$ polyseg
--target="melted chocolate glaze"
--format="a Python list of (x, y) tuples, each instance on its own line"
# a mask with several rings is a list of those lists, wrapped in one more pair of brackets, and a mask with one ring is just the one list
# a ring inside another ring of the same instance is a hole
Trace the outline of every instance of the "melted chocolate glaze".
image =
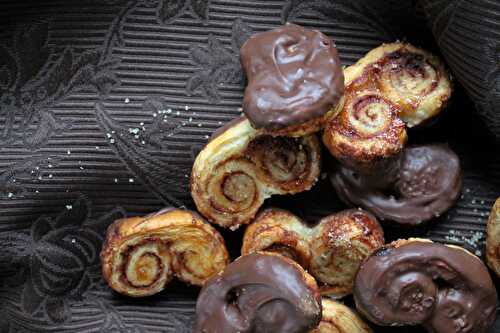
[(293, 125), (301, 124), (324, 115), (337, 104), (344, 91), (344, 78), (339, 57), (332, 41), (325, 35), (318, 31), (306, 29), (300, 26), (292, 24), (287, 24), (273, 30), (253, 35), (241, 48), (241, 62), (248, 79), (248, 85), (246, 89), (243, 104), (244, 111), (254, 128), (279, 129)]
[(321, 300), (318, 292), (306, 284), (300, 267), (278, 255), (254, 253), (241, 257), (225, 268), (224, 272), (208, 281), (199, 295), (196, 307), (196, 321), (193, 333), (200, 333), (294, 333), (306, 332), (319, 324), (321, 317)]
[(430, 333), (485, 333), (493, 323), (496, 317), (497, 293), (487, 269), (480, 259), (460, 248), (446, 246), (442, 244), (420, 241), (409, 241), (399, 246), (390, 245), (375, 252), (363, 262), (356, 276), (354, 295), (358, 309), (370, 320), (380, 325), (393, 326), (423, 324)]
[[(458, 156), (445, 145), (410, 146), (404, 150), (402, 156), (397, 177), (387, 177), (383, 174), (377, 175), (375, 182), (373, 176), (364, 176), (340, 165), (330, 176), (330, 180), (340, 198), (346, 203), (365, 208), (382, 220), (387, 220), (409, 225), (417, 225), (439, 216), (449, 209), (459, 196), (461, 188), (461, 170)], [(380, 180), (387, 179), (385, 184)]]

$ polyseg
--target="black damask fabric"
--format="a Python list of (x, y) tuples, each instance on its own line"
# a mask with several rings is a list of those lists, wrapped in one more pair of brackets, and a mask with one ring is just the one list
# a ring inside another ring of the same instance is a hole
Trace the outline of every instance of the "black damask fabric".
[(467, 91), (474, 102), (476, 108), (484, 118), (484, 122), (500, 140), (500, 2), (488, 0), (421, 0), (423, 8), (429, 20), (429, 24), (441, 50), (457, 78)]
[[(0, 333), (27, 332), (190, 332), (198, 290), (175, 282), (159, 295), (143, 299), (130, 299), (113, 294), (102, 279), (98, 257), (106, 227), (116, 219), (155, 211), (165, 206), (194, 207), (189, 194), (189, 174), (194, 159), (215, 129), (240, 114), (245, 80), (239, 61), (239, 48), (252, 33), (270, 29), (286, 22), (293, 22), (323, 31), (335, 40), (344, 65), (352, 64), (369, 50), (383, 42), (406, 40), (438, 52), (438, 46), (445, 51), (446, 39), (455, 19), (443, 0), (434, 4), (411, 1), (328, 0), (136, 0), (24, 1), (4, 0), (0, 4)], [(483, 107), (475, 100), (471, 103), (458, 83), (452, 105), (435, 126), (410, 133), (412, 142), (447, 142), (460, 154), (464, 170), (464, 192), (455, 208), (426, 227), (416, 230), (386, 229), (389, 239), (417, 235), (462, 245), (481, 256), (484, 244), (484, 229), (489, 208), (500, 191), (500, 157), (493, 154), (499, 147), (487, 134), (474, 109)], [(312, 220), (343, 208), (325, 177), (312, 191), (295, 196), (275, 198), (268, 204), (291, 209), (305, 219)], [(482, 51), (492, 62), (492, 73), (480, 73), (486, 77), (498, 76), (497, 48), (490, 43)], [(238, 256), (242, 233), (222, 231), (233, 256)], [(444, 54), (458, 78), (463, 66), (475, 66)], [(423, 12), (430, 14), (437, 45), (424, 21)], [(421, 332), (417, 329), (384, 328), (383, 332)], [(476, 86), (463, 83), (473, 97)], [(457, 1), (457, 9), (466, 2)]]

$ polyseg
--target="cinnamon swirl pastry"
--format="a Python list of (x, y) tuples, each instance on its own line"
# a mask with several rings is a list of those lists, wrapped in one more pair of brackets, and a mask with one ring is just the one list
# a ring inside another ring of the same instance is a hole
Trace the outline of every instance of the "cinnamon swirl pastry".
[(228, 264), (229, 258), (223, 239), (220, 234), (197, 214), (191, 211), (170, 208), (142, 217), (134, 217), (115, 221), (108, 229), (106, 239), (101, 252), (101, 258), (103, 275), (111, 288), (122, 294), (135, 297), (147, 296), (160, 292), (171, 279), (175, 276), (183, 281), (193, 285), (201, 286), (211, 277), (223, 269)]
[(196, 320), (193, 333), (269, 333), (273, 332), (288, 333), (299, 333), (306, 332), (318, 325), (321, 318), (321, 298), (314, 278), (293, 261), (280, 255), (269, 253), (254, 253), (249, 255), (241, 257), (226, 267), (224, 271), (208, 281), (199, 294), (196, 306)]
[(337, 213), (324, 218), (314, 227), (310, 227), (290, 212), (274, 208), (269, 208), (260, 213), (252, 224), (246, 228), (241, 251), (243, 255), (258, 251), (272, 252), (281, 254), (297, 262), (320, 282), (320, 290), (322, 294), (337, 298), (347, 295), (352, 292), (354, 276), (362, 260), (373, 251), (384, 244), (383, 231), (374, 217), (370, 214), (360, 210), (348, 210)]
[(319, 140), (313, 135), (305, 136), (300, 138), (280, 137), (274, 137), (266, 135), (252, 127), (247, 119), (241, 119), (220, 130), (217, 134), (198, 155), (193, 166), (191, 178), (191, 194), (200, 213), (213, 223), (234, 229), (252, 220), (265, 199), (275, 194), (293, 194), (310, 189), (317, 181), (320, 171), (321, 158)]
[(500, 277), (500, 196), (496, 201), (492, 208), (489, 218), (487, 226), (486, 247), (486, 260), (489, 267)]
[(410, 128), (426, 121), (440, 113), (446, 105), (452, 93), (451, 79), (442, 62), (438, 57), (424, 50), (415, 47), (407, 43), (395, 43), (383, 44), (368, 53), (354, 65), (345, 70), (346, 87), (351, 80), (364, 76), (370, 76), (374, 77), (378, 89), (383, 96), (393, 103), (399, 106), (401, 118)]
[(322, 299), (322, 319), (318, 327), (309, 332), (312, 333), (371, 333), (373, 332), (365, 322), (353, 311), (348, 307), (338, 302), (324, 298)]
[(404, 150), (397, 166), (389, 170), (398, 170), (395, 174), (388, 176), (384, 173), (366, 176), (339, 165), (330, 175), (330, 180), (341, 200), (351, 205), (361, 207), (371, 212), (380, 219), (399, 223), (403, 225), (418, 225), (441, 215), (451, 207), (459, 196), (461, 188), (461, 170), (458, 156), (445, 145), (410, 146)]
[(339, 57), (333, 42), (325, 35), (318, 31), (306, 29), (294, 24), (287, 24), (273, 30), (256, 34), (250, 37), (241, 48), (241, 62), (248, 79), (248, 85), (246, 89), (243, 104), (243, 110), (254, 128), (261, 129), (274, 136), (281, 135), (298, 137), (315, 132), (323, 128), (324, 122), (324, 116), (328, 113), (332, 114), (335, 106), (342, 95), (344, 87), (344, 79)]
[(391, 166), (398, 157), (407, 140), (405, 124), (399, 117), (400, 108), (375, 90), (357, 90), (361, 85), (354, 84), (347, 87), (345, 95), (341, 102), (342, 106), (338, 115), (328, 122), (323, 133), (323, 141), (330, 153), (346, 166), (364, 174), (374, 173), (378, 170), (385, 170)]
[(429, 332), (436, 333), (486, 333), (496, 319), (497, 293), (487, 269), (480, 259), (460, 247), (434, 243), (430, 241), (418, 239), (396, 241), (372, 253), (362, 264), (356, 276), (354, 294), (357, 308), (365, 317), (376, 324), (384, 326), (423, 325)]

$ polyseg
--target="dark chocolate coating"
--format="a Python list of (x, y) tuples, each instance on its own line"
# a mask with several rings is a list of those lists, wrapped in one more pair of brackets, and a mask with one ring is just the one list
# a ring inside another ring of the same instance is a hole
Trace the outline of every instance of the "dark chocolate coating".
[[(386, 220), (408, 225), (417, 225), (439, 216), (448, 210), (455, 202), (461, 192), (461, 172), (460, 163), (457, 155), (445, 145), (410, 146), (404, 150), (401, 157), (398, 174), (394, 182), (393, 177), (387, 177), (383, 174), (371, 176), (360, 175), (349, 169), (339, 165), (330, 176), (330, 180), (340, 198), (346, 203), (364, 208), (374, 214), (382, 220)], [(381, 184), (381, 180), (391, 178), (385, 185)], [(378, 177), (377, 183), (373, 182), (374, 176)]]
[(201, 291), (197, 301), (196, 310), (196, 321), (193, 333), (200, 333), (299, 333), (306, 332), (318, 325), (321, 318), (321, 303), (319, 292), (313, 289), (305, 282), (304, 277), (305, 272), (295, 263), (279, 255), (273, 254), (254, 253), (239, 258), (234, 262), (227, 266), (224, 272), (208, 281)]
[(242, 65), (246, 73), (248, 81), (243, 103), (243, 110), (254, 128), (279, 129), (289, 126), (300, 124), (322, 116), (337, 104), (344, 91), (344, 78), (339, 57), (332, 41), (325, 35), (318, 31), (306, 29), (300, 26), (292, 24), (287, 24), (273, 30), (253, 35), (242, 47), (240, 53)]
[(362, 263), (355, 279), (354, 295), (357, 308), (369, 319), (375, 323), (385, 326), (394, 326), (423, 324), (429, 333), (485, 333), (493, 323), (496, 317), (497, 293), (488, 271), (480, 259), (462, 249), (424, 241), (398, 241), (407, 242), (402, 245), (390, 245), (375, 252)]

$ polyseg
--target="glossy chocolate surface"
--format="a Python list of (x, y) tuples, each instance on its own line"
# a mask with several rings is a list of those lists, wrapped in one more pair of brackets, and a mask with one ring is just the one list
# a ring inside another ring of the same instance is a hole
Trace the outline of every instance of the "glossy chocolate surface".
[(298, 265), (278, 255), (272, 254), (253, 253), (239, 258), (227, 267), (224, 272), (208, 281), (199, 295), (196, 307), (196, 323), (193, 333), (234, 333), (239, 332), (266, 333), (298, 333), (305, 332), (317, 326), (321, 318), (321, 301), (318, 291), (313, 289), (305, 282), (304, 273)]
[(409, 241), (401, 245), (390, 245), (377, 251), (364, 261), (356, 275), (354, 295), (358, 309), (368, 318), (379, 325), (391, 326), (423, 324), (429, 332), (440, 333), (484, 333), (492, 325), (496, 317), (497, 293), (487, 269), (480, 259), (460, 248), (424, 241)]
[(319, 31), (309, 30), (295, 24), (287, 24), (273, 30), (253, 35), (242, 47), (240, 55), (242, 65), (246, 73), (248, 81), (243, 103), (243, 110), (255, 128), (280, 129), (288, 126), (300, 124), (322, 116), (336, 105), (343, 93), (344, 87), (344, 78), (339, 58), (333, 41)]
[(387, 176), (382, 173), (369, 176), (361, 175), (347, 168), (340, 166), (330, 175), (330, 179), (337, 193), (342, 200), (350, 204), (363, 207), (381, 219), (408, 225), (417, 225), (439, 216), (451, 207), (459, 196), (461, 188), (461, 170), (458, 156), (445, 145), (410, 146), (404, 150), (400, 161), (396, 161), (399, 165), (397, 178)]

